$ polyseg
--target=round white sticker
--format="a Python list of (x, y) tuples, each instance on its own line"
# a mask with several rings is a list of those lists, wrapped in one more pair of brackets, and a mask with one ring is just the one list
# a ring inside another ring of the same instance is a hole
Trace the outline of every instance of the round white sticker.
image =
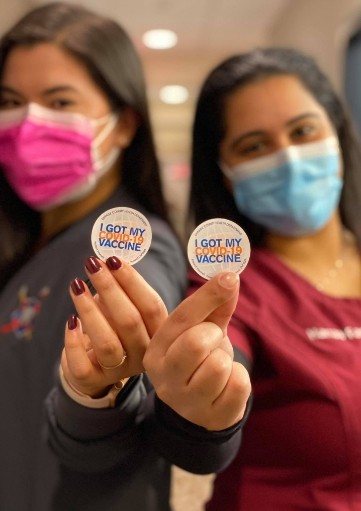
[(92, 246), (96, 254), (100, 259), (105, 260), (111, 256), (115, 256), (119, 257), (132, 265), (138, 262), (145, 256), (149, 249), (151, 243), (152, 235), (151, 227), (146, 217), (135, 209), (124, 207), (117, 207), (106, 211), (100, 215), (94, 224), (91, 235)]
[(221, 218), (215, 218), (206, 221), (197, 226), (190, 238), (188, 244), (188, 258), (191, 265), (198, 274), (206, 279), (210, 279), (218, 273), (225, 271), (240, 273), (244, 270), (249, 260), (250, 254), (250, 245), (249, 240), (244, 230), (237, 224), (229, 220)]

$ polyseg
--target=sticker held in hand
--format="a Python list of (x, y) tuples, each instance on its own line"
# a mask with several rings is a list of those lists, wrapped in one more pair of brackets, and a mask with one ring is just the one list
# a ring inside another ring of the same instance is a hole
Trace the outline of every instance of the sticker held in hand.
[(188, 244), (188, 258), (191, 265), (198, 274), (206, 279), (210, 279), (220, 272), (227, 271), (233, 272), (239, 274), (246, 268), (250, 255), (250, 245), (249, 240), (244, 230), (235, 223), (229, 220), (221, 218), (215, 218), (206, 221), (197, 226), (190, 238)]
[(132, 265), (138, 262), (145, 256), (149, 249), (151, 244), (152, 236), (151, 226), (145, 216), (136, 210), (128, 207), (116, 207), (102, 213), (98, 218), (94, 224), (91, 235), (92, 245), (96, 255), (103, 261), (112, 256), (117, 256)]

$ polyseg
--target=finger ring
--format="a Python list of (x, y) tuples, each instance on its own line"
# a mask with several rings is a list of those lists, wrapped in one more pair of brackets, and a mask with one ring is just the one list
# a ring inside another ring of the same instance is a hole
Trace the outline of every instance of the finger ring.
[(113, 366), (107, 366), (103, 365), (98, 359), (98, 362), (101, 368), (105, 370), (112, 370), (117, 368), (121, 366), (125, 361), (127, 357), (127, 355), (124, 351), (124, 354), (120, 362), (117, 364)]

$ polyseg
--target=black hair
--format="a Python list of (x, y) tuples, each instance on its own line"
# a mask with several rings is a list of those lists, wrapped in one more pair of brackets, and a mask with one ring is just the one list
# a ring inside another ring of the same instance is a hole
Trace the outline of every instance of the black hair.
[(260, 246), (264, 243), (266, 231), (238, 211), (232, 193), (225, 184), (223, 176), (218, 164), (220, 143), (225, 134), (224, 110), (227, 98), (235, 91), (251, 83), (276, 75), (291, 75), (296, 77), (325, 110), (337, 134), (342, 154), (344, 175), (344, 184), (340, 202), (340, 212), (343, 224), (354, 234), (361, 246), (360, 208), (361, 204), (361, 152), (354, 125), (345, 107), (333, 89), (331, 83), (312, 58), (296, 50), (285, 48), (260, 48), (247, 53), (235, 55), (225, 60), (212, 70), (204, 82), (198, 98), (193, 127), (193, 136), (191, 165), (192, 169), (189, 216), (188, 222), (198, 224), (212, 217), (225, 217), (241, 225), (246, 231), (253, 246)]
[[(123, 150), (121, 174), (121, 182), (130, 192), (149, 212), (157, 214), (168, 221), (166, 206), (162, 191), (159, 165), (156, 155), (149, 114), (142, 66), (138, 55), (128, 35), (122, 27), (114, 21), (94, 13), (82, 7), (59, 2), (45, 5), (31, 11), (16, 23), (0, 40), (0, 78), (8, 57), (13, 49), (20, 46), (30, 46), (45, 42), (53, 43), (83, 63), (94, 81), (106, 94), (113, 109), (119, 111), (128, 106), (136, 113), (139, 123), (136, 134), (128, 147)], [(40, 215), (21, 201), (7, 184), (3, 175), (0, 171), (0, 224), (1, 228), (0, 263), (1, 275), (12, 274), (26, 255), (30, 253), (40, 234)]]

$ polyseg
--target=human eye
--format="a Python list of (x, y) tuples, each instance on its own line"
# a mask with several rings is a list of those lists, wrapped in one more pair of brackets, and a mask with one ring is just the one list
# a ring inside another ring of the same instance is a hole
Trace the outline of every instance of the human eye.
[(55, 110), (69, 110), (75, 105), (74, 101), (68, 98), (55, 98), (57, 99), (52, 99), (50, 102), (49, 107)]
[(0, 96), (0, 109), (3, 110), (9, 110), (17, 108), (21, 106), (22, 106), (22, 104), (20, 100), (15, 98), (12, 98), (4, 96)]
[(249, 154), (256, 153), (262, 151), (265, 147), (265, 143), (263, 142), (256, 142), (251, 144), (250, 144), (243, 148), (242, 152), (245, 154)]
[(258, 157), (264, 154), (267, 150), (267, 143), (263, 140), (256, 140), (252, 141), (251, 140), (247, 141), (244, 141), (238, 146), (237, 151), (237, 155), (243, 159), (250, 159)]
[(308, 123), (304, 123), (293, 128), (291, 134), (293, 141), (300, 143), (306, 142), (313, 139), (317, 137), (318, 133), (318, 126), (314, 123), (310, 122)]

